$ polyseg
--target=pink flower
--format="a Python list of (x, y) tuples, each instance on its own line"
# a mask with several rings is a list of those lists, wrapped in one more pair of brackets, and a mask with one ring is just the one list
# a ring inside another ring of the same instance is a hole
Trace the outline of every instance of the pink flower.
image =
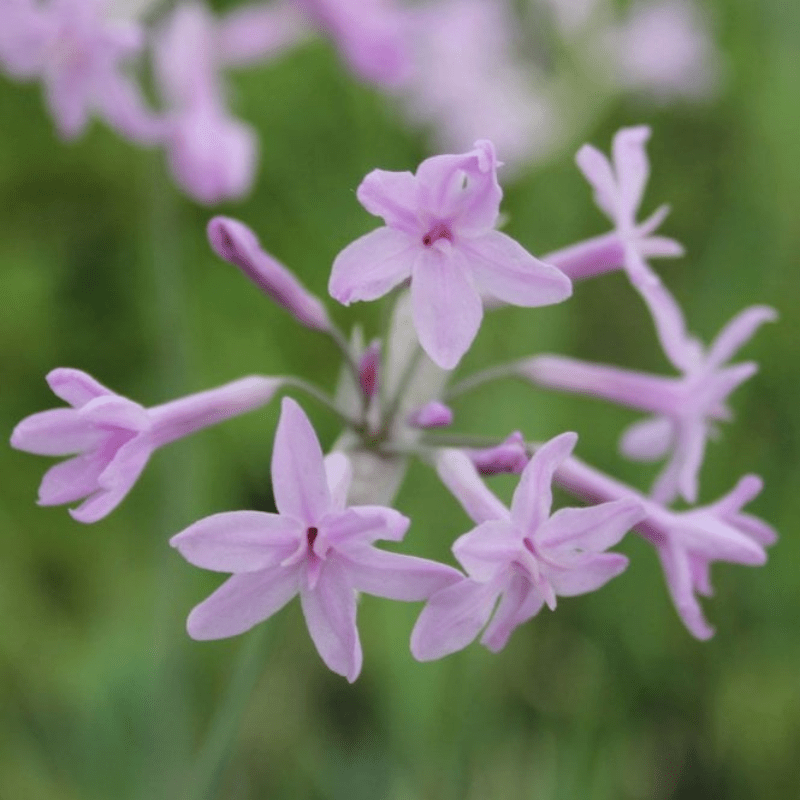
[(674, 240), (652, 234), (669, 212), (666, 206), (659, 207), (645, 222), (638, 224), (636, 218), (649, 174), (649, 164), (645, 151), (645, 144), (651, 134), (647, 125), (620, 129), (614, 137), (611, 161), (592, 145), (584, 145), (576, 154), (576, 163), (594, 190), (595, 202), (614, 224), (618, 235), (622, 238), (625, 250), (625, 267), (633, 281), (649, 269), (642, 259), (648, 257), (675, 257), (683, 254), (683, 248)]
[[(662, 376), (556, 356), (540, 356), (518, 363), (518, 373), (539, 385), (600, 397), (634, 408), (650, 412), (653, 416), (634, 424), (622, 435), (620, 450), (629, 458), (645, 461), (668, 459), (652, 490), (652, 498), (661, 503), (670, 503), (679, 495), (692, 504), (697, 501), (698, 479), (707, 440), (717, 435), (716, 423), (731, 419), (731, 412), (726, 403), (728, 395), (757, 371), (757, 365), (751, 361), (727, 366), (727, 361), (751, 338), (758, 326), (777, 317), (775, 310), (765, 306), (753, 306), (743, 311), (728, 323), (711, 346), (704, 350), (697, 341), (686, 336), (681, 317), (672, 317), (661, 325), (662, 332), (669, 337), (664, 349), (683, 375), (679, 377)], [(667, 306), (666, 313), (677, 313), (677, 306)]]
[(171, 169), (176, 179), (195, 199), (207, 204), (215, 204), (225, 199), (241, 197), (249, 191), (255, 175), (257, 156), (257, 139), (251, 127), (233, 118), (225, 105), (224, 90), (220, 75), (229, 43), (221, 34), (217, 21), (203, 6), (187, 3), (177, 7), (155, 37), (154, 64), (157, 81), (168, 107), (165, 124), (165, 144)]
[(629, 562), (624, 555), (602, 552), (616, 544), (643, 515), (641, 503), (631, 497), (586, 508), (563, 508), (551, 516), (551, 483), (554, 472), (572, 450), (578, 437), (573, 433), (564, 433), (541, 446), (522, 473), (509, 512), (481, 481), (469, 457), (457, 451), (445, 451), (438, 464), (439, 475), (479, 526), (457, 539), (452, 550), (470, 576), (432, 595), (412, 630), (411, 651), (418, 660), (436, 659), (467, 646), (488, 623), (480, 642), (495, 652), (503, 648), (514, 629), (538, 613), (544, 603), (554, 610), (557, 596), (574, 596), (596, 590), (623, 571)]
[(23, 79), (40, 78), (44, 83), (48, 102), (61, 135), (66, 138), (74, 138), (82, 133), (92, 112), (97, 112), (123, 135), (144, 143), (154, 144), (161, 135), (160, 121), (146, 106), (137, 85), (124, 71), (125, 62), (138, 55), (144, 44), (143, 30), (137, 23), (107, 19), (105, 0), (51, 0), (44, 5), (29, 0), (0, 0), (0, 59), (11, 74)]
[(271, 399), (282, 383), (281, 379), (252, 376), (148, 409), (133, 401), (114, 393), (80, 370), (59, 367), (48, 374), (47, 381), (55, 394), (70, 404), (71, 408), (59, 408), (31, 415), (17, 425), (11, 436), (12, 447), (32, 453), (53, 456), (76, 455), (48, 469), (39, 488), (39, 505), (59, 505), (84, 500), (80, 507), (69, 510), (74, 519), (86, 523), (95, 522), (108, 514), (122, 501), (138, 478), (154, 449), (198, 430), (265, 404)]
[(762, 480), (753, 474), (743, 477), (731, 491), (714, 503), (680, 512), (670, 510), (642, 496), (630, 487), (603, 474), (575, 458), (570, 458), (560, 465), (555, 476), (557, 483), (571, 493), (590, 502), (601, 503), (623, 499), (638, 499), (644, 510), (644, 519), (635, 525), (635, 530), (656, 547), (666, 578), (669, 591), (679, 615), (690, 632), (699, 639), (707, 639), (715, 633), (704, 617), (696, 595), (710, 596), (712, 592), (709, 577), (710, 564), (716, 560), (753, 566), (765, 564), (767, 557), (764, 547), (774, 543), (777, 538), (775, 531), (760, 519), (741, 512), (742, 508), (762, 490)]
[(353, 682), (361, 670), (362, 654), (356, 623), (357, 591), (410, 602), (421, 600), (462, 577), (457, 570), (424, 559), (382, 551), (372, 546), (376, 539), (402, 540), (410, 521), (395, 510), (380, 506), (345, 506), (351, 475), (349, 459), (339, 451), (323, 457), (318, 439), (302, 409), (291, 399), (284, 398), (272, 456), (272, 483), (278, 514), (248, 511), (220, 513), (199, 521), (171, 539), (171, 543), (191, 563), (209, 570), (234, 573), (216, 592), (192, 610), (187, 623), (188, 634), (197, 639), (214, 639), (237, 635), (273, 615), (298, 593), (310, 634), (326, 666)]
[(560, 302), (571, 295), (571, 282), (557, 269), (537, 260), (509, 236), (493, 229), (497, 222), (502, 191), (495, 176), (498, 165), (493, 145), (486, 140), (475, 143), (475, 149), (462, 155), (440, 155), (421, 162), (416, 173), (375, 170), (365, 177), (358, 189), (358, 199), (369, 212), (383, 218), (387, 225), (352, 242), (335, 259), (329, 285), (330, 294), (345, 305), (358, 300), (375, 300), (410, 277), (414, 324), (423, 349), (438, 366), (452, 370), (474, 340), (482, 318), (481, 292), (511, 304), (531, 307)]

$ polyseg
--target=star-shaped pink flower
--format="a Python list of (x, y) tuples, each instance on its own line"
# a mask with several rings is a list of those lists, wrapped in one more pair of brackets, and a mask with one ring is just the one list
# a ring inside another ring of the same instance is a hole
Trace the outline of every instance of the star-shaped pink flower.
[(195, 639), (214, 639), (237, 635), (273, 615), (298, 593), (310, 634), (326, 666), (353, 682), (361, 670), (362, 654), (356, 623), (357, 591), (409, 602), (421, 600), (463, 577), (456, 569), (420, 558), (382, 551), (372, 545), (378, 539), (401, 540), (410, 521), (394, 509), (380, 506), (346, 506), (346, 499), (352, 475), (348, 458), (338, 451), (324, 458), (311, 424), (297, 403), (284, 397), (272, 457), (272, 483), (278, 514), (248, 511), (222, 513), (203, 519), (172, 538), (171, 543), (189, 562), (199, 567), (234, 574), (215, 592), (190, 613), (186, 628)]
[(384, 219), (386, 225), (352, 242), (335, 259), (329, 283), (330, 294), (346, 306), (354, 301), (377, 299), (410, 277), (414, 325), (423, 349), (438, 366), (452, 370), (467, 350), (476, 336), (482, 317), (482, 292), (512, 305), (532, 307), (561, 302), (572, 294), (569, 279), (556, 268), (537, 260), (509, 236), (495, 230), (502, 193), (496, 175), (498, 163), (492, 143), (483, 139), (467, 154), (434, 156), (420, 163), (416, 173), (375, 170), (366, 176), (357, 190), (358, 199), (369, 212)]
[[(495, 652), (504, 647), (514, 629), (538, 613), (544, 603), (554, 610), (557, 596), (573, 596), (596, 590), (625, 569), (629, 560), (621, 554), (602, 552), (616, 544), (643, 515), (642, 504), (631, 498), (584, 508), (564, 508), (550, 516), (552, 498), (551, 483), (554, 472), (569, 455), (578, 439), (575, 433), (564, 433), (542, 446), (523, 470), (509, 512), (482, 482), (468, 456), (458, 451), (445, 451), (438, 464), (440, 476), (478, 526), (455, 542), (452, 550), (470, 576), (432, 595), (417, 621), (411, 639), (411, 651), (418, 660), (436, 659), (467, 646), (487, 624), (480, 642)], [(500, 603), (491, 615), (499, 597)]]

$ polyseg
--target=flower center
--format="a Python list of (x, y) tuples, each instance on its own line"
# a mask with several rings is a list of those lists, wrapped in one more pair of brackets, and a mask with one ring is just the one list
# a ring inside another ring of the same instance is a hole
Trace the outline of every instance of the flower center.
[(318, 528), (314, 527), (309, 527), (306, 533), (307, 537), (307, 541), (309, 550), (313, 551), (313, 547), (318, 534)]
[(443, 223), (437, 223), (423, 236), (422, 241), (423, 245), (430, 248), (437, 240), (444, 238), (451, 242), (453, 241), (453, 236), (451, 231), (447, 225)]

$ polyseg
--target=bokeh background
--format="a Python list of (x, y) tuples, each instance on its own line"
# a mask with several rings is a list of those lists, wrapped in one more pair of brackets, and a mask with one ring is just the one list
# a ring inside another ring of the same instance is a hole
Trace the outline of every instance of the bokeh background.
[[(720, 564), (712, 572), (717, 596), (704, 604), (718, 634), (705, 644), (688, 635), (670, 603), (656, 556), (644, 542), (629, 536), (620, 548), (632, 558), (628, 571), (597, 593), (566, 600), (517, 631), (499, 656), (476, 645), (434, 664), (416, 664), (406, 642), (420, 607), (364, 597), (358, 610), (366, 665), (354, 686), (326, 670), (310, 642), (297, 602), (243, 637), (195, 643), (184, 632), (185, 615), (221, 578), (189, 566), (167, 544), (168, 537), (203, 515), (240, 508), (271, 509), (268, 465), (278, 404), (159, 450), (127, 500), (108, 518), (87, 528), (71, 520), (64, 508), (36, 508), (36, 487), (49, 460), (0, 448), (0, 799), (5, 800), (199, 800), (203, 798), (291, 800), (586, 800), (797, 798), (800, 787), (800, 509), (798, 324), (800, 228), (800, 6), (781, 0), (708, 1), (726, 74), (717, 96), (703, 103), (662, 105), (629, 97), (609, 102), (548, 161), (521, 171), (506, 188), (507, 231), (537, 254), (607, 229), (571, 156), (585, 139), (606, 150), (619, 125), (650, 123), (652, 175), (644, 210), (668, 200), (674, 209), (663, 231), (686, 244), (687, 258), (657, 266), (684, 307), (692, 329), (707, 339), (748, 303), (772, 303), (782, 315), (741, 352), (762, 368), (732, 399), (737, 419), (709, 449), (701, 483), (704, 503), (727, 491), (745, 471), (763, 475), (766, 489), (749, 507), (782, 534), (763, 569)], [(162, 156), (130, 145), (99, 124), (67, 146), (56, 137), (38, 86), (0, 81), (0, 430), (6, 438), (21, 417), (55, 405), (43, 376), (58, 365), (83, 368), (119, 392), (150, 405), (251, 373), (298, 373), (331, 388), (338, 363), (333, 345), (297, 325), (209, 251), (203, 230), (213, 212), (239, 217), (257, 230), (264, 245), (323, 296), (331, 261), (343, 246), (376, 224), (356, 202), (354, 189), (371, 168), (411, 169), (431, 151), (425, 133), (408, 128), (387, 98), (346, 73), (332, 48), (320, 41), (231, 78), (236, 109), (259, 129), (263, 164), (250, 198), (209, 210), (184, 197), (165, 174)], [(621, 275), (580, 284), (569, 304), (539, 311), (504, 310), (491, 314), (459, 373), (496, 361), (547, 350), (666, 372), (650, 321)], [(521, 385), (487, 386), (456, 404), (458, 429), (501, 436), (519, 427), (532, 439), (577, 429), (580, 456), (644, 488), (654, 472), (617, 457), (616, 436), (636, 415), (586, 399), (557, 397)], [(397, 505), (414, 520), (404, 550), (443, 559), (469, 520), (421, 464), (409, 472)], [(376, 334), (382, 310), (376, 306), (332, 309), (343, 327), (358, 322)], [(326, 446), (338, 432), (324, 409), (303, 401)], [(497, 490), (508, 497), (514, 482), (499, 480)]]

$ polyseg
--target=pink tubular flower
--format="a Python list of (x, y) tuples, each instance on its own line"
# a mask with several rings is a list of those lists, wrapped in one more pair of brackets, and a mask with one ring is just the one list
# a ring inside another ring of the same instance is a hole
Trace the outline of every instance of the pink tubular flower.
[(668, 457), (667, 463), (654, 484), (651, 497), (658, 502), (668, 504), (679, 495), (692, 504), (697, 501), (698, 475), (703, 459), (707, 439), (715, 437), (717, 422), (730, 420), (732, 414), (725, 401), (731, 392), (756, 372), (758, 366), (752, 362), (729, 365), (725, 364), (751, 337), (760, 325), (777, 317), (775, 310), (765, 306), (752, 306), (734, 317), (705, 352), (696, 340), (689, 339), (681, 327), (664, 323), (660, 330), (673, 339), (665, 348), (676, 367), (684, 373), (680, 378), (661, 376), (555, 356), (540, 356), (518, 363), (518, 373), (539, 385), (596, 396), (634, 408), (650, 412), (654, 415), (629, 427), (621, 438), (620, 447), (624, 455), (635, 460), (650, 461)]
[(224, 103), (224, 91), (219, 73), (224, 61), (223, 45), (229, 46), (220, 36), (216, 20), (202, 5), (186, 3), (177, 7), (155, 37), (154, 64), (157, 81), (168, 107), (165, 124), (165, 144), (171, 169), (176, 179), (187, 192), (200, 202), (214, 204), (224, 199), (241, 197), (249, 191), (255, 174), (257, 158), (257, 141), (254, 131), (247, 125), (231, 117)]
[(468, 154), (435, 156), (420, 163), (416, 173), (375, 170), (366, 176), (357, 190), (358, 199), (369, 212), (384, 219), (386, 225), (352, 242), (335, 259), (329, 284), (330, 295), (345, 305), (357, 300), (376, 300), (410, 277), (414, 323), (423, 349), (438, 366), (452, 370), (475, 339), (482, 317), (481, 292), (513, 305), (533, 307), (562, 301), (571, 295), (571, 282), (559, 270), (536, 259), (514, 240), (493, 228), (497, 222), (502, 191), (496, 179), (497, 161), (492, 143), (483, 139)]
[(576, 155), (577, 165), (593, 188), (596, 203), (615, 225), (617, 235), (622, 239), (624, 265), (632, 280), (650, 270), (642, 260), (647, 257), (674, 257), (684, 254), (681, 245), (672, 239), (652, 235), (668, 213), (667, 206), (661, 206), (643, 223), (637, 224), (636, 217), (649, 174), (649, 164), (645, 151), (645, 145), (651, 133), (648, 126), (638, 126), (619, 130), (614, 138), (612, 150), (612, 161), (591, 145), (584, 145)]
[(261, 406), (269, 402), (282, 383), (281, 379), (252, 376), (148, 409), (133, 401), (114, 393), (80, 370), (59, 367), (48, 374), (47, 381), (54, 393), (72, 406), (37, 413), (21, 421), (12, 432), (11, 443), (14, 448), (41, 455), (61, 456), (75, 454), (72, 458), (53, 466), (44, 476), (39, 491), (39, 505), (62, 505), (83, 499), (81, 506), (69, 512), (78, 522), (93, 523), (108, 514), (122, 501), (138, 478), (154, 449), (221, 421)]
[(414, 410), (407, 418), (407, 423), (412, 427), (424, 429), (446, 427), (452, 424), (453, 420), (453, 414), (452, 409), (439, 401), (431, 401)]
[(106, 18), (106, 0), (49, 0), (45, 5), (28, 0), (0, 0), (0, 61), (11, 74), (22, 79), (40, 78), (44, 83), (48, 102), (60, 133), (65, 138), (74, 138), (82, 133), (92, 112), (97, 112), (123, 135), (146, 144), (154, 144), (161, 135), (160, 121), (146, 106), (137, 85), (124, 71), (124, 63), (139, 54), (144, 44), (143, 30), (135, 22), (113, 21)]
[(463, 450), (469, 456), (479, 473), (483, 475), (491, 475), (507, 473), (520, 474), (531, 460), (521, 431), (515, 431), (499, 444), (493, 447), (470, 449)]
[(271, 616), (299, 593), (309, 632), (325, 664), (352, 683), (361, 670), (362, 654), (356, 623), (356, 591), (399, 600), (417, 601), (462, 578), (458, 570), (423, 559), (382, 551), (372, 546), (376, 539), (401, 540), (410, 521), (395, 510), (380, 506), (345, 506), (352, 475), (348, 458), (338, 451), (323, 458), (319, 442), (307, 417), (293, 400), (284, 398), (272, 456), (272, 482), (278, 514), (246, 511), (222, 513), (203, 519), (172, 538), (171, 543), (191, 563), (202, 568), (234, 574), (215, 592), (192, 611), (187, 622), (188, 633), (195, 639), (218, 639), (239, 634)]
[[(631, 497), (586, 508), (564, 508), (549, 516), (552, 500), (551, 483), (554, 472), (571, 452), (578, 437), (573, 433), (564, 433), (541, 446), (522, 473), (509, 512), (482, 482), (469, 458), (458, 451), (445, 451), (437, 464), (440, 476), (478, 526), (455, 542), (452, 550), (470, 576), (432, 595), (422, 612), (412, 633), (411, 651), (418, 660), (436, 659), (467, 646), (488, 622), (480, 642), (495, 652), (503, 648), (514, 629), (535, 615), (545, 603), (554, 610), (557, 596), (574, 596), (596, 590), (625, 569), (629, 560), (623, 555), (603, 552), (619, 541), (630, 528), (644, 517), (641, 502)], [(501, 601), (489, 623), (498, 597)]]
[(673, 602), (682, 620), (690, 632), (699, 639), (709, 639), (715, 631), (706, 621), (696, 595), (709, 596), (713, 593), (708, 575), (712, 561), (724, 561), (752, 566), (764, 565), (767, 557), (764, 547), (774, 543), (777, 538), (776, 532), (759, 518), (741, 512), (742, 508), (762, 490), (762, 480), (754, 475), (744, 476), (730, 492), (712, 504), (678, 512), (670, 510), (642, 496), (630, 487), (603, 474), (575, 458), (569, 458), (557, 469), (555, 477), (557, 483), (571, 493), (590, 502), (605, 502), (633, 498), (639, 500), (645, 512), (644, 519), (634, 526), (635, 530), (655, 546), (659, 555)]
[(296, 318), (301, 324), (316, 330), (327, 332), (331, 330), (331, 322), (321, 301), (304, 287), (292, 272), (263, 251), (254, 232), (244, 224), (234, 219), (218, 216), (208, 221), (207, 232), (209, 242), (217, 255), (238, 267), (264, 292)]

